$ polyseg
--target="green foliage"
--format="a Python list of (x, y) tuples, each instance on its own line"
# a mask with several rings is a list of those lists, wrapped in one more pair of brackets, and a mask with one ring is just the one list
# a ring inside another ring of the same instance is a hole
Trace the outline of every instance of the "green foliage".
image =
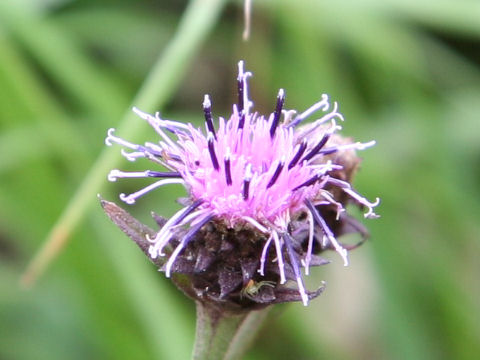
[[(114, 200), (119, 192), (129, 192), (141, 187), (143, 182), (108, 183), (102, 180), (108, 167), (135, 168), (135, 164), (118, 163), (117, 147), (98, 165), (107, 128), (116, 127), (132, 103), (150, 112), (159, 108), (167, 118), (201, 122), (203, 93), (211, 93), (215, 115), (226, 116), (235, 97), (236, 62), (242, 58), (254, 76), (250, 82), (256, 109), (271, 112), (279, 86), (286, 90), (288, 108), (305, 109), (325, 92), (338, 102), (345, 117), (344, 132), (360, 141), (377, 140), (377, 146), (360, 154), (365, 160), (354, 184), (370, 198), (381, 196), (380, 220), (366, 220), (372, 239), (350, 255), (351, 265), (346, 269), (336, 254), (330, 254), (334, 264), (312, 272), (310, 288), (326, 279), (328, 289), (306, 309), (300, 303), (274, 310), (247, 359), (293, 358), (298, 359), (347, 359), (370, 358), (399, 359), (474, 359), (480, 352), (480, 296), (479, 275), (480, 153), (480, 73), (478, 51), (480, 41), (479, 2), (474, 0), (253, 1), (251, 40), (242, 43), (243, 11), (241, 1), (228, 4), (206, 41), (180, 23), (187, 4), (174, 1), (81, 1), (1, 0), (0, 5), (0, 359), (83, 359), (87, 358), (144, 359), (188, 358), (193, 344), (194, 315), (192, 304), (155, 270), (141, 252), (106, 218), (94, 196), (99, 190), (106, 199)], [(20, 289), (19, 277), (80, 186), (87, 190), (77, 193), (76, 219), (85, 218), (65, 248), (32, 290)], [(174, 199), (184, 194), (179, 190), (161, 189), (128, 210), (154, 227), (149, 217), (150, 210), (169, 216), (175, 209)], [(122, 135), (155, 140), (154, 135), (141, 129), (140, 119), (125, 114)], [(192, 16), (188, 25), (210, 27)], [(198, 4), (220, 8), (213, 0)]]

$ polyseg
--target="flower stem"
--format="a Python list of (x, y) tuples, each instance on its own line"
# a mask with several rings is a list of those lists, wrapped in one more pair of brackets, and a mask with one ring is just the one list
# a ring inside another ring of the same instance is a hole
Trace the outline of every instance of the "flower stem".
[(195, 341), (192, 359), (197, 360), (228, 360), (239, 359), (252, 342), (258, 330), (268, 314), (268, 309), (257, 311), (252, 311), (239, 314), (231, 314), (214, 307), (197, 302), (197, 319)]

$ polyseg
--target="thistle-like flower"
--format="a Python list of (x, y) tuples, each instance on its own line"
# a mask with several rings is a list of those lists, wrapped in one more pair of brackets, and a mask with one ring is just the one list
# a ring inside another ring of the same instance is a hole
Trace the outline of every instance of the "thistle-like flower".
[[(168, 171), (147, 170), (140, 172), (111, 171), (107, 178), (111, 181), (132, 177), (160, 178), (156, 182), (132, 194), (120, 194), (120, 200), (132, 205), (138, 198), (159, 187), (171, 184), (183, 184), (189, 196), (184, 207), (173, 215), (149, 241), (148, 255), (153, 259), (166, 257), (162, 269), (169, 278), (173, 272), (191, 275), (197, 299), (210, 299), (233, 302), (243, 305), (247, 302), (262, 304), (292, 300), (300, 300), (305, 304), (320, 293), (306, 291), (302, 278), (301, 267), (308, 275), (310, 266), (327, 263), (313, 253), (329, 248), (333, 248), (348, 265), (347, 248), (337, 241), (337, 235), (353, 230), (366, 233), (361, 227), (344, 213), (346, 203), (350, 200), (366, 209), (365, 218), (377, 217), (373, 210), (380, 200), (371, 202), (354, 191), (350, 183), (352, 175), (359, 162), (354, 152), (374, 145), (374, 141), (363, 143), (349, 141), (335, 133), (342, 128), (337, 124), (344, 119), (337, 109), (337, 104), (330, 105), (326, 94), (319, 102), (300, 114), (284, 110), (285, 94), (283, 88), (279, 91), (274, 112), (266, 117), (252, 111), (253, 103), (249, 100), (247, 80), (252, 74), (244, 71), (242, 60), (238, 65), (238, 103), (233, 106), (233, 113), (227, 121), (221, 117), (214, 122), (209, 96), (205, 95), (203, 106), (205, 121), (205, 129), (196, 128), (192, 125), (164, 119), (158, 113), (151, 115), (134, 108), (134, 112), (152, 126), (161, 138), (158, 143), (133, 144), (114, 135), (114, 129), (108, 130), (107, 145), (118, 144), (130, 150), (121, 152), (130, 161), (147, 158)], [(296, 296), (292, 296), (291, 289), (284, 286), (288, 279), (297, 282)], [(321, 110), (323, 116), (304, 126), (303, 121)]]

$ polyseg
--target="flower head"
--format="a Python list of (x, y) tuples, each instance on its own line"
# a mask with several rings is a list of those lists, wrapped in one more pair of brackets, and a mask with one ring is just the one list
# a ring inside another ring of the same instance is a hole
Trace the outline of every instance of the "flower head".
[[(132, 151), (121, 151), (127, 159), (133, 161), (139, 158), (146, 158), (163, 167), (168, 171), (149, 170), (138, 172), (111, 171), (108, 177), (111, 181), (125, 177), (151, 177), (160, 179), (143, 189), (129, 195), (121, 194), (120, 199), (129, 204), (150, 191), (167, 184), (182, 184), (188, 192), (189, 202), (168, 220), (150, 241), (149, 254), (152, 259), (170, 254), (163, 269), (168, 277), (174, 272), (188, 272), (182, 262), (188, 262), (185, 252), (196, 254), (195, 267), (202, 251), (199, 247), (208, 245), (205, 237), (212, 227), (217, 234), (231, 234), (228, 241), (234, 244), (240, 281), (228, 282), (230, 293), (237, 288), (237, 295), (254, 294), (253, 299), (263, 290), (268, 292), (276, 284), (282, 285), (289, 279), (296, 280), (300, 297), (305, 306), (313, 295), (304, 288), (301, 272), (301, 267), (308, 274), (310, 266), (320, 264), (313, 254), (315, 249), (334, 248), (348, 265), (347, 249), (336, 240), (336, 229), (344, 217), (345, 203), (350, 200), (366, 208), (365, 217), (376, 217), (373, 209), (380, 201), (371, 202), (354, 191), (349, 181), (358, 161), (354, 160), (351, 167), (344, 158), (352, 157), (357, 160), (354, 152), (374, 145), (373, 141), (365, 143), (350, 142), (335, 133), (342, 128), (336, 122), (344, 120), (335, 103), (331, 106), (326, 95), (317, 103), (302, 113), (284, 110), (285, 94), (283, 88), (279, 91), (274, 111), (267, 117), (252, 111), (253, 105), (248, 96), (247, 80), (251, 73), (245, 72), (240, 61), (238, 77), (238, 103), (233, 106), (233, 112), (229, 119), (220, 118), (214, 121), (210, 99), (205, 95), (203, 106), (206, 126), (203, 130), (192, 125), (163, 119), (157, 112), (154, 116), (133, 108), (134, 112), (151, 125), (160, 137), (160, 142), (136, 145), (115, 136), (113, 128), (108, 131), (107, 144), (117, 143)], [(322, 116), (310, 124), (301, 126), (303, 121), (321, 110)], [(220, 235), (215, 254), (221, 254), (226, 237)], [(220, 298), (228, 293), (222, 289), (222, 275), (218, 275)], [(244, 270), (247, 259), (252, 261), (255, 272)], [(218, 263), (218, 259), (208, 256), (208, 263)]]

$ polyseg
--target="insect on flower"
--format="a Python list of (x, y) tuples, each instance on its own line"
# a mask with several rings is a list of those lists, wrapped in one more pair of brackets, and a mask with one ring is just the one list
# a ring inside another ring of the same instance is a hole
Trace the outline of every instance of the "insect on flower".
[(247, 283), (242, 289), (241, 292), (241, 296), (246, 296), (244, 297), (251, 298), (257, 296), (261, 288), (266, 286), (269, 287), (275, 287), (275, 282), (271, 281), (263, 281), (257, 282), (252, 279), (250, 279)]
[[(335, 160), (337, 155), (374, 146), (374, 141), (364, 143), (335, 141), (336, 132), (341, 129), (337, 122), (344, 120), (335, 103), (331, 107), (327, 95), (307, 110), (295, 116), (293, 111), (284, 110), (285, 92), (280, 88), (274, 110), (268, 117), (252, 111), (253, 105), (248, 96), (247, 80), (252, 74), (245, 71), (241, 60), (238, 65), (238, 100), (229, 119), (220, 118), (214, 122), (210, 98), (206, 94), (203, 103), (205, 126), (203, 130), (192, 125), (164, 119), (158, 113), (151, 115), (136, 108), (132, 110), (152, 126), (161, 138), (158, 143), (133, 144), (114, 135), (114, 129), (108, 130), (107, 145), (116, 143), (131, 151), (122, 150), (122, 154), (130, 161), (146, 158), (163, 167), (166, 171), (149, 170), (138, 172), (111, 171), (107, 178), (112, 182), (120, 178), (154, 178), (159, 180), (132, 194), (120, 194), (120, 200), (132, 205), (138, 198), (159, 187), (172, 184), (182, 184), (188, 192), (189, 203), (173, 215), (150, 241), (149, 253), (152, 259), (166, 256), (165, 248), (175, 244), (163, 270), (169, 278), (179, 258), (208, 224), (236, 232), (246, 228), (256, 233), (254, 241), (261, 242), (256, 276), (265, 277), (265, 280), (247, 278), (245, 295), (254, 296), (262, 286), (285, 283), (289, 279), (295, 279), (302, 302), (307, 305), (310, 296), (302, 281), (301, 266), (308, 275), (315, 246), (332, 247), (342, 257), (344, 264), (348, 265), (347, 250), (337, 240), (327, 221), (321, 214), (322, 209), (335, 209), (337, 222), (345, 210), (345, 201), (336, 198), (338, 193), (367, 209), (364, 217), (371, 218), (377, 217), (373, 210), (380, 200), (370, 202), (355, 191), (347, 180), (334, 176), (344, 169), (344, 164)], [(308, 236), (299, 236), (298, 224), (300, 218), (308, 230)], [(301, 124), (320, 110), (323, 115), (308, 125)], [(277, 270), (272, 283), (272, 276), (267, 277), (274, 265)], [(244, 271), (241, 259), (237, 271)], [(243, 244), (236, 244), (241, 251)], [(275, 257), (268, 253), (275, 251)]]

